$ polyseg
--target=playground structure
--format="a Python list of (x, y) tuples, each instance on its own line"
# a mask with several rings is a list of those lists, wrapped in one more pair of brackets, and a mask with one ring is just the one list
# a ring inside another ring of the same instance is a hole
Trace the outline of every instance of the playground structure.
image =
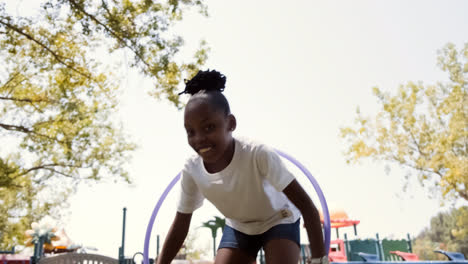
[[(350, 220), (344, 212), (331, 212), (330, 217), (331, 227), (335, 229), (337, 239), (330, 241), (329, 259), (332, 264), (340, 264), (344, 263), (353, 264), (399, 264), (410, 261), (415, 264), (468, 264), (468, 262), (463, 254), (456, 252), (448, 252), (440, 250), (435, 251), (446, 256), (448, 261), (434, 261), (420, 260), (418, 256), (412, 252), (411, 240), (408, 234), (407, 239), (396, 240), (380, 239), (377, 233), (375, 239), (367, 239), (363, 240), (359, 239), (348, 240), (346, 232), (343, 239), (339, 239), (339, 228), (353, 227), (355, 236), (357, 233), (357, 225), (361, 222), (358, 220)], [(44, 246), (40, 247), (40, 240), (35, 245), (35, 256), (27, 257), (17, 255), (14, 248), (4, 251), (0, 251), (0, 264), (142, 264), (135, 261), (138, 255), (142, 256), (144, 253), (138, 252), (129, 257), (125, 257), (126, 208), (123, 209), (122, 243), (118, 251), (118, 258), (113, 258), (96, 254), (92, 254), (71, 252), (61, 252), (57, 250), (44, 250)], [(301, 247), (301, 255), (299, 264), (303, 264), (307, 263), (307, 259), (310, 255), (310, 246), (304, 243)], [(195, 263), (201, 264), (204, 263), (214, 263), (207, 261), (192, 261), (177, 259), (172, 263), (182, 264)], [(155, 259), (159, 252), (159, 236), (156, 236), (156, 241), (157, 247)], [(264, 264), (263, 252), (260, 252), (258, 262)], [(149, 258), (149, 263), (154, 264), (154, 258)]]
[[(331, 221), (331, 228), (336, 230), (336, 239), (331, 241), (330, 251), (328, 255), (330, 263), (331, 262), (366, 261), (414, 261), (419, 259), (418, 256), (412, 253), (411, 239), (408, 233), (407, 240), (394, 240), (386, 239), (380, 240), (378, 233), (375, 239), (360, 239), (348, 240), (346, 232), (344, 235), (344, 240), (340, 238), (339, 232), (340, 228), (353, 227), (354, 235), (357, 236), (357, 226), (360, 222), (360, 220), (350, 219), (344, 210), (337, 210), (330, 213)], [(307, 245), (303, 245), (302, 249), (307, 248)]]
[[(412, 245), (410, 235), (407, 233), (407, 239), (402, 239), (398, 240), (392, 239), (385, 239), (381, 240), (377, 232), (375, 239), (357, 239), (349, 240), (345, 232), (344, 239), (340, 239), (339, 232), (339, 228), (353, 227), (355, 236), (357, 236), (357, 226), (361, 221), (349, 219), (348, 215), (342, 210), (338, 210), (330, 213), (331, 228), (335, 229), (337, 239), (331, 240), (329, 253), (328, 255), (330, 263), (351, 263), (355, 264), (368, 263), (378, 263), (382, 264), (389, 263), (407, 262), (439, 264), (446, 263), (468, 263), (464, 255), (458, 252), (449, 252), (441, 250), (435, 250), (433, 251), (442, 254), (448, 258), (448, 261), (434, 261), (420, 260), (418, 255), (412, 252)], [(305, 264), (307, 259), (310, 255), (310, 249), (308, 243), (301, 245), (301, 264)]]

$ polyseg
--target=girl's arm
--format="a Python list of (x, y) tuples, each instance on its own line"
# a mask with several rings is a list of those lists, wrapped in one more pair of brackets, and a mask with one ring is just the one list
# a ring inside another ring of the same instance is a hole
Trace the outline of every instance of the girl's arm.
[(188, 232), (191, 220), (192, 214), (186, 214), (178, 212), (177, 213), (170, 229), (165, 240), (162, 250), (157, 260), (157, 264), (170, 264), (177, 254), (184, 242)]
[(303, 217), (305, 227), (307, 231), (309, 242), (311, 246), (311, 250), (312, 258), (320, 258), (326, 255), (324, 243), (320, 218), (318, 211), (309, 196), (302, 187), (297, 181), (298, 180), (293, 180), (283, 191), (288, 198), (300, 211)]

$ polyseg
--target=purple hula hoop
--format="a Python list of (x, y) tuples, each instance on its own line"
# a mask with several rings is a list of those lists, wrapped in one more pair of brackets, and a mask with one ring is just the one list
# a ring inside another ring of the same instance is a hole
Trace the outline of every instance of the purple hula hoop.
[(298, 167), (307, 177), (312, 184), (318, 196), (320, 201), (324, 219), (324, 224), (323, 222), (324, 230), (324, 238), (325, 250), (327, 256), (328, 254), (330, 246), (331, 229), (329, 212), (327, 203), (322, 191), (317, 181), (307, 169), (298, 161), (289, 155), (279, 150), (275, 149), (276, 152), (282, 156)]
[[(326, 200), (320, 187), (318, 183), (309, 171), (298, 161), (289, 155), (281, 151), (276, 149), (275, 151), (281, 156), (288, 160), (299, 168), (307, 177), (312, 184), (319, 198), (321, 205), (323, 213), (324, 219), (324, 241), (326, 253), (328, 255), (330, 244), (330, 220), (328, 208)], [(166, 188), (163, 193), (160, 197), (153, 211), (148, 224), (145, 237), (144, 246), (144, 253), (143, 251), (144, 259), (144, 264), (149, 264), (149, 245), (152, 229), (155, 219), (162, 204), (169, 192), (180, 179), (181, 177), (181, 172), (179, 172)]]

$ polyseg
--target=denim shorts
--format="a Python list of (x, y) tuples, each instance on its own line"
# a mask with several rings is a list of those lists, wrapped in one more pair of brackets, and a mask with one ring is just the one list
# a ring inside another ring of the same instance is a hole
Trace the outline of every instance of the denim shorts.
[(255, 258), (256, 258), (259, 250), (269, 241), (273, 239), (288, 239), (292, 241), (297, 243), (300, 248), (300, 218), (295, 223), (287, 224), (280, 224), (273, 227), (261, 234), (255, 235), (248, 235), (232, 228), (226, 225), (224, 228), (223, 233), (218, 249), (223, 248), (238, 248), (244, 251)]

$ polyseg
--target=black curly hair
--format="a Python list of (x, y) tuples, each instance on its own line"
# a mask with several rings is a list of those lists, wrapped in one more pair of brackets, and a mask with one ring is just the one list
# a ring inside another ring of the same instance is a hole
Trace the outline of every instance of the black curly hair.
[(228, 102), (226, 98), (222, 93), (225, 89), (226, 77), (218, 71), (214, 70), (208, 70), (204, 71), (200, 71), (191, 79), (185, 82), (185, 90), (178, 94), (190, 94), (191, 96), (189, 102), (195, 98), (202, 97), (207, 98), (212, 105), (217, 109), (223, 111), (225, 115), (230, 114), (230, 107)]

